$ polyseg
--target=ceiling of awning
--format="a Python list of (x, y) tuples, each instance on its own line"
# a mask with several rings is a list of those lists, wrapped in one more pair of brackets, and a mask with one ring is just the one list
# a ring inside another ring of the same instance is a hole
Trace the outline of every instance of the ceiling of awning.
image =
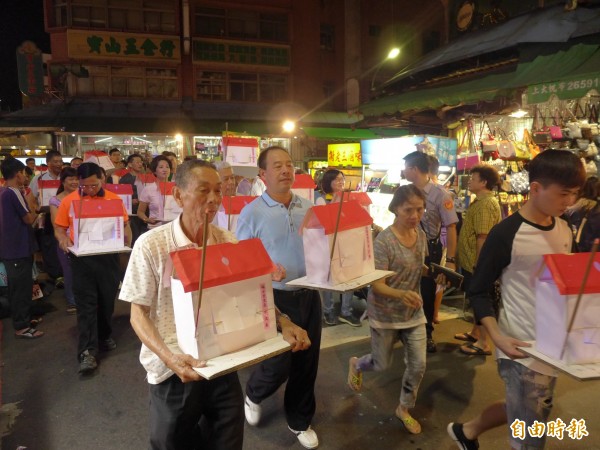
[[(514, 97), (530, 85), (577, 78), (588, 78), (600, 75), (600, 52), (598, 44), (580, 43), (551, 52), (546, 48), (545, 52), (550, 54), (539, 54), (529, 60), (523, 61), (509, 70), (454, 84), (402, 93), (383, 98), (361, 105), (360, 110), (366, 117), (412, 111), (434, 110), (448, 106), (457, 106)], [(571, 92), (573, 98), (577, 98), (578, 92)], [(566, 89), (561, 95), (568, 96)]]
[(370, 139), (380, 137), (369, 129), (336, 128), (318, 127), (302, 127), (301, 130), (308, 136), (323, 139), (338, 139), (351, 140)]
[(428, 54), (414, 64), (403, 69), (386, 82), (381, 84), (381, 88), (395, 84), (408, 77), (416, 76), (420, 73), (437, 69), (441, 70), (445, 66), (483, 55), (496, 53), (505, 49), (533, 43), (545, 43), (549, 45), (556, 43), (565, 43), (574, 39), (595, 34), (600, 32), (600, 9), (580, 7), (573, 11), (565, 12), (563, 5), (537, 9), (530, 13), (515, 17), (502, 24), (487, 30), (483, 30), (470, 33)]

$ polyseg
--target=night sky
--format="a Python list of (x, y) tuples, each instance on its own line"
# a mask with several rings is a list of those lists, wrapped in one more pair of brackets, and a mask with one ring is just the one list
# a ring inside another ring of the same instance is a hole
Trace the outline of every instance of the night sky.
[(2, 112), (14, 111), (21, 108), (21, 98), (18, 86), (16, 58), (16, 49), (24, 40), (32, 40), (45, 53), (50, 53), (49, 35), (45, 33), (44, 27), (43, 6), (43, 0), (1, 0), (0, 19), (0, 96)]

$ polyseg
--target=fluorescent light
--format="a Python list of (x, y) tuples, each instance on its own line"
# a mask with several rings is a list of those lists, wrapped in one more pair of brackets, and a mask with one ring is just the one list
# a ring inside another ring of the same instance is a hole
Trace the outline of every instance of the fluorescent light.
[(98, 143), (110, 140), (113, 138), (111, 137), (106, 138), (100, 139), (95, 141), (95, 143)]
[(152, 141), (147, 140), (137, 137), (133, 137), (133, 139), (141, 141), (147, 143), (152, 143)]
[(511, 117), (516, 118), (522, 118), (528, 115), (528, 112), (524, 110), (520, 109), (514, 112), (508, 115)]

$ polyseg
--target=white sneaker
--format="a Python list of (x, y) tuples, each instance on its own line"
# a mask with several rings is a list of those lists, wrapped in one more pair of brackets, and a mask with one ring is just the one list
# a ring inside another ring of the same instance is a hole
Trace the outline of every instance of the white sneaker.
[(261, 408), (260, 404), (253, 403), (246, 395), (244, 409), (245, 413), (245, 417), (249, 425), (255, 426), (259, 423), (261, 416)]
[(318, 447), (319, 443), (317, 435), (315, 431), (310, 426), (304, 431), (298, 431), (294, 430), (288, 426), (288, 427), (296, 436), (298, 440), (302, 446), (308, 449), (314, 449)]

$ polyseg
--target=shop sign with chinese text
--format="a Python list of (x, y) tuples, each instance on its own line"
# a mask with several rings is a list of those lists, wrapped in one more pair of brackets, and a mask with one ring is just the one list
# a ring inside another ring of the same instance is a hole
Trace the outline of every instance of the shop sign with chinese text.
[(21, 46), (17, 48), (16, 54), (17, 60), (19, 89), (25, 96), (32, 97), (40, 97), (44, 92), (44, 77), (42, 55), (41, 50), (31, 41), (24, 41)]
[(179, 37), (175, 36), (96, 31), (68, 30), (68, 53), (70, 58), (121, 58), (145, 60), (179, 61), (181, 59), (180, 42)]
[(360, 143), (345, 143), (341, 144), (328, 144), (328, 165), (335, 167), (361, 167), (362, 165)]

